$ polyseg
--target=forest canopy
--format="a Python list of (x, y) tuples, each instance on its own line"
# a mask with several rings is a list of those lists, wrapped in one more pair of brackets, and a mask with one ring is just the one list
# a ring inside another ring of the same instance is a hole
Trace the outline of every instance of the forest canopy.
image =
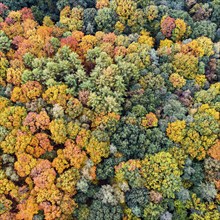
[(220, 0), (205, 1), (201, 0), (62, 0), (16, 0), (2, 0), (0, 4), (0, 220), (166, 220), (220, 220), (220, 114)]

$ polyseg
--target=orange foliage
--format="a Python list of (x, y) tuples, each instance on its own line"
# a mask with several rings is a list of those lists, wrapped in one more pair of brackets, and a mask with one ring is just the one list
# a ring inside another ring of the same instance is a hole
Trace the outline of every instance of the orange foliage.
[(70, 161), (70, 165), (76, 168), (76, 169), (80, 169), (85, 162), (87, 158), (86, 153), (79, 148), (72, 140), (68, 139), (65, 143), (65, 148), (63, 150), (63, 154), (65, 158), (69, 161)]
[(220, 140), (218, 140), (215, 145), (214, 145), (208, 150), (208, 154), (213, 158), (220, 161)]
[(89, 139), (91, 135), (91, 131), (87, 130), (82, 128), (78, 134), (76, 138), (76, 144), (82, 149), (86, 149), (84, 148), (88, 145)]
[(155, 114), (151, 112), (148, 114), (147, 114), (145, 119), (142, 119), (142, 126), (147, 127), (145, 128), (156, 127), (158, 124), (158, 120)]
[(21, 203), (17, 205), (17, 207), (19, 211), (16, 215), (16, 219), (19, 220), (32, 220), (35, 213), (36, 214), (37, 214), (39, 209), (35, 199), (31, 196), (26, 200), (25, 200)]
[(120, 120), (120, 115), (113, 112), (114, 113), (107, 113), (109, 114), (101, 113), (96, 115), (92, 123), (92, 127), (95, 128), (99, 127), (100, 126), (105, 126), (109, 123), (116, 122)]
[(33, 168), (30, 174), (30, 176), (33, 180), (35, 185), (35, 190), (43, 188), (49, 189), (50, 187), (54, 182), (56, 177), (56, 173), (52, 166), (51, 162), (47, 160), (38, 160), (38, 161), (37, 165)]
[(79, 48), (82, 54), (80, 55), (85, 55), (89, 49), (91, 49), (95, 47), (97, 42), (97, 40), (95, 36), (89, 35), (85, 35), (87, 36), (83, 36), (81, 42), (79, 44)]
[(96, 3), (96, 8), (99, 9), (106, 7), (110, 6), (109, 5), (109, 0), (97, 0)]
[(53, 146), (50, 143), (50, 141), (47, 134), (43, 133), (39, 133), (35, 135), (33, 139), (32, 139), (34, 143), (27, 146), (26, 151), (28, 153), (32, 155), (37, 158), (44, 154), (53, 150)]
[(24, 103), (31, 101), (29, 100), (34, 100), (39, 97), (40, 97), (42, 91), (42, 87), (39, 82), (35, 81), (28, 81), (28, 82), (24, 84), (20, 87), (14, 87), (14, 88), (11, 95), (11, 99), (13, 102), (17, 102), (18, 101)]
[(21, 88), (24, 95), (30, 100), (34, 100), (38, 97), (40, 97), (42, 91), (42, 87), (40, 83), (36, 81), (28, 81), (28, 82), (22, 85)]
[(168, 16), (164, 17), (163, 17), (161, 21), (161, 32), (162, 32), (164, 36), (168, 37), (168, 38), (172, 36), (172, 32), (175, 28), (176, 27), (175, 20), (175, 19)]
[(24, 118), (23, 125), (28, 126), (29, 126), (31, 132), (34, 133), (39, 129), (45, 130), (49, 129), (50, 119), (46, 111), (44, 110), (43, 110), (38, 114), (34, 112), (29, 112), (25, 119)]
[(55, 205), (51, 205), (50, 203), (51, 202), (45, 201), (41, 203), (40, 202), (39, 208), (44, 211), (45, 220), (54, 220), (59, 218), (61, 214), (61, 212), (60, 207)]
[(76, 50), (78, 46), (78, 41), (72, 36), (67, 36), (69, 37), (63, 38), (61, 40), (61, 47), (62, 47), (66, 45), (67, 47), (68, 45), (71, 50), (76, 51)]
[(38, 161), (31, 156), (31, 155), (24, 153), (17, 153), (16, 156), (17, 156), (17, 160), (14, 164), (14, 167), (20, 177), (24, 177), (30, 174), (31, 170), (36, 166), (37, 162)]

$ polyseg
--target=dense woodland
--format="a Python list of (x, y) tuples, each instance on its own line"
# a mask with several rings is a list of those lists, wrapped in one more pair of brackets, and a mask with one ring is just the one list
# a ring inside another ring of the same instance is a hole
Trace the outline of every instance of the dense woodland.
[(220, 121), (219, 117), (220, 103), (220, 0), (206, 1), (186, 0), (58, 0), (1, 0), (0, 7), (0, 220), (168, 220), (220, 220)]

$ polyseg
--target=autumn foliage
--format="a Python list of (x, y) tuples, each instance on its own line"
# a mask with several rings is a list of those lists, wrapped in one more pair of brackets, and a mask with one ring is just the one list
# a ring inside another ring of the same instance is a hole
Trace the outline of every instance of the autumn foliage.
[(30, 0), (3, 0), (0, 4), (0, 220), (164, 220), (219, 220), (220, 190), (219, 172), (220, 168), (220, 144), (219, 140), (220, 128), (219, 102), (220, 90), (220, 1), (174, 0), (155, 1), (137, 0), (53, 0), (34, 1)]

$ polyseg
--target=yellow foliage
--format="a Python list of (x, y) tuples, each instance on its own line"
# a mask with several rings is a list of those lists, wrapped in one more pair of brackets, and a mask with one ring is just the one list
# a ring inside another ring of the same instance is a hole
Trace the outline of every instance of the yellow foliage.
[(202, 104), (198, 109), (198, 113), (202, 113), (203, 112), (207, 113), (213, 117), (217, 120), (219, 120), (220, 118), (220, 113), (213, 108), (209, 106), (211, 105), (208, 104)]
[(10, 100), (4, 97), (0, 96), (0, 112), (3, 111), (4, 111), (4, 109), (10, 105)]
[(0, 113), (0, 125), (3, 126), (8, 129), (19, 128), (22, 124), (23, 120), (26, 116), (26, 109), (24, 107), (18, 106), (8, 106), (1, 112)]
[(82, 149), (85, 149), (87, 146), (89, 142), (89, 140), (91, 136), (91, 131), (89, 130), (85, 130), (87, 129), (82, 128), (78, 134), (76, 138), (76, 142), (77, 146), (78, 146)]
[(96, 114), (91, 126), (92, 128), (96, 128), (100, 126), (107, 126), (108, 123), (111, 123), (119, 121), (120, 117), (120, 115), (113, 112), (111, 113), (106, 114), (104, 113)]
[[(178, 164), (176, 160), (169, 152), (160, 152), (154, 155), (146, 155), (145, 159), (142, 162), (141, 170), (141, 174), (144, 178), (146, 180), (145, 182), (145, 186), (149, 189), (156, 190), (163, 193), (163, 195), (172, 198), (174, 198), (174, 192), (180, 189), (181, 184), (181, 180), (180, 176), (182, 173), (178, 166)], [(173, 178), (175, 178), (175, 182), (173, 182)]]
[(49, 16), (45, 16), (43, 20), (43, 25), (49, 27), (55, 26), (54, 25), (54, 23)]
[(194, 79), (198, 70), (198, 58), (192, 55), (180, 53), (176, 53), (178, 54), (174, 55), (173, 65), (175, 72), (188, 79)]
[(159, 49), (164, 48), (162, 47), (172, 48), (170, 47), (174, 44), (172, 40), (166, 39), (160, 41), (160, 45)]
[(51, 137), (55, 142), (59, 144), (64, 143), (67, 137), (66, 138), (67, 134), (66, 127), (65, 123), (63, 119), (56, 119), (52, 121), (51, 122), (49, 126), (49, 129), (52, 135)]
[(173, 141), (177, 143), (181, 143), (181, 142), (185, 136), (186, 132), (185, 130), (186, 126), (186, 122), (185, 121), (177, 120), (177, 121), (170, 123), (168, 123), (168, 126), (166, 130), (167, 134), (168, 137)]
[(16, 149), (15, 151), (16, 140), (18, 129), (13, 129), (5, 138), (0, 144), (1, 149), (2, 147), (3, 152), (7, 154), (11, 154), (15, 153)]
[(76, 139), (78, 132), (79, 134), (80, 129), (80, 125), (77, 123), (75, 123), (72, 121), (68, 123), (67, 126), (67, 133), (69, 138), (75, 140), (75, 137)]
[(96, 46), (97, 40), (95, 36), (91, 35), (85, 35), (87, 36), (83, 36), (81, 42), (79, 43), (80, 49), (81, 49), (83, 54), (86, 54), (88, 50), (94, 48)]
[(119, 21), (117, 21), (115, 25), (115, 29), (118, 33), (122, 33), (123, 32), (125, 28), (124, 24)]
[(203, 36), (200, 37), (196, 39), (197, 42), (199, 47), (205, 52), (202, 53), (206, 56), (210, 56), (214, 54), (214, 45), (211, 39), (207, 37)]
[(181, 39), (184, 35), (186, 32), (187, 26), (185, 22), (184, 21), (184, 20), (178, 18), (178, 19), (175, 20), (175, 25), (176, 25), (174, 30), (173, 31), (173, 35), (176, 41), (182, 40)]
[(203, 146), (202, 145), (202, 141), (201, 141), (199, 133), (192, 129), (190, 129), (187, 133), (187, 134), (186, 138), (182, 141), (182, 145), (186, 150), (193, 158), (197, 158), (199, 160), (204, 159), (206, 154), (206, 152)]
[(96, 164), (100, 163), (102, 157), (107, 158), (109, 155), (110, 151), (109, 147), (109, 143), (107, 142), (99, 142), (93, 135), (89, 141), (88, 145), (86, 147), (87, 152), (88, 152), (92, 161)]
[(74, 199), (69, 195), (67, 194), (66, 193), (62, 199), (60, 206), (60, 208), (63, 214), (64, 214), (63, 217), (64, 215), (63, 219), (71, 219), (72, 215), (73, 212), (76, 207), (78, 206), (77, 203), (75, 203)]
[(8, 68), (7, 71), (7, 82), (13, 84), (13, 85), (17, 85), (17, 86), (21, 84), (21, 80), (22, 70), (20, 69)]
[(15, 193), (13, 192), (17, 191), (17, 186), (15, 186), (15, 185), (12, 181), (8, 180), (3, 170), (0, 170), (0, 195), (6, 194), (4, 195), (9, 195), (13, 196)]
[(24, 95), (28, 100), (34, 100), (39, 97), (41, 96), (42, 88), (41, 84), (39, 82), (35, 81), (28, 81), (28, 82), (22, 85), (21, 88)]
[(57, 178), (57, 182), (56, 186), (61, 189), (67, 193), (71, 195), (74, 195), (76, 193), (76, 189), (75, 187), (80, 177), (79, 171), (76, 169), (72, 167), (66, 171)]
[(8, 60), (4, 57), (1, 56), (1, 53), (0, 55), (0, 78), (3, 80), (5, 80), (6, 76), (7, 69), (9, 65), (9, 64)]
[(115, 0), (116, 6), (117, 4), (116, 12), (119, 16), (122, 23), (125, 23), (129, 18), (135, 11), (137, 6), (135, 2), (131, 0)]
[(197, 57), (201, 57), (204, 56), (204, 51), (199, 45), (197, 41), (198, 40), (193, 40), (191, 41), (186, 44), (181, 44), (181, 52), (185, 54), (188, 54), (189, 53)]
[(174, 73), (170, 75), (169, 80), (172, 84), (174, 88), (181, 88), (186, 84), (186, 80), (181, 76), (177, 73)]
[(11, 94), (11, 100), (14, 102), (19, 102), (26, 103), (28, 101), (26, 97), (24, 95), (21, 88), (19, 87), (14, 87), (14, 88)]
[(203, 87), (204, 86), (206, 81), (207, 81), (205, 75), (196, 75), (195, 79), (195, 83), (201, 87)]
[(72, 8), (72, 11), (69, 6), (66, 6), (60, 13), (60, 22), (65, 25), (67, 26), (69, 31), (81, 30), (83, 25), (83, 9), (81, 8)]
[(8, 15), (8, 17), (13, 19), (15, 21), (20, 21), (22, 16), (22, 13), (19, 11), (10, 11)]
[(66, 103), (70, 96), (68, 95), (67, 94), (67, 86), (63, 84), (64, 85), (57, 85), (49, 87), (43, 94), (42, 96), (45, 101), (50, 104), (58, 104), (63, 107), (67, 106), (66, 105)]
[(2, 217), (2, 214), (7, 212), (10, 211), (10, 210), (12, 206), (12, 201), (6, 198), (4, 194), (1, 194), (0, 197), (0, 204), (3, 205), (3, 208), (0, 209), (0, 217)]
[(150, 34), (149, 32), (145, 31), (141, 31), (141, 35), (138, 40), (138, 43), (143, 44), (145, 44), (149, 46), (149, 47), (153, 47), (154, 45), (154, 38), (149, 36)]
[(147, 7), (146, 15), (147, 19), (151, 22), (152, 21), (158, 17), (158, 7), (155, 5), (151, 5)]
[(196, 112), (193, 116), (194, 118), (193, 122), (190, 123), (188, 128), (186, 128), (187, 131), (185, 136), (180, 142), (182, 146), (191, 157), (196, 158), (200, 160), (204, 159), (207, 153), (210, 152), (209, 149), (210, 148), (217, 143), (219, 128), (219, 112), (218, 112), (213, 108), (212, 108), (207, 104), (203, 104), (198, 108)]
[(48, 201), (53, 205), (57, 203), (61, 200), (62, 196), (62, 194), (56, 186), (57, 185), (53, 184), (48, 188), (36, 188), (36, 187), (31, 191), (31, 195), (35, 196), (36, 198), (37, 203), (41, 203), (47, 201)]
[(175, 158), (177, 162), (180, 169), (183, 169), (185, 164), (185, 161), (187, 157), (187, 154), (183, 148), (175, 147), (171, 147), (173, 148), (169, 148), (168, 152), (174, 157), (172, 158)]
[(59, 174), (63, 173), (63, 172), (67, 167), (68, 169), (70, 165), (69, 164), (65, 157), (62, 149), (58, 149), (57, 152), (57, 157), (53, 160), (52, 165), (55, 168)]
[(26, 149), (29, 144), (30, 146), (33, 138), (34, 137), (30, 134), (32, 133), (26, 132), (21, 132), (20, 129), (17, 133), (16, 143), (15, 145), (15, 149), (16, 153), (21, 153), (25, 152)]
[(125, 208), (124, 211), (125, 216), (124, 216), (122, 220), (141, 220), (141, 218), (135, 216), (130, 208)]
[(191, 209), (198, 210), (198, 212), (194, 212), (190, 215), (190, 219), (195, 220), (216, 220), (220, 219), (220, 213), (218, 210), (217, 205), (213, 202), (202, 202), (201, 199), (196, 196), (196, 194), (192, 194), (191, 199), (186, 202), (186, 207), (187, 209)]

